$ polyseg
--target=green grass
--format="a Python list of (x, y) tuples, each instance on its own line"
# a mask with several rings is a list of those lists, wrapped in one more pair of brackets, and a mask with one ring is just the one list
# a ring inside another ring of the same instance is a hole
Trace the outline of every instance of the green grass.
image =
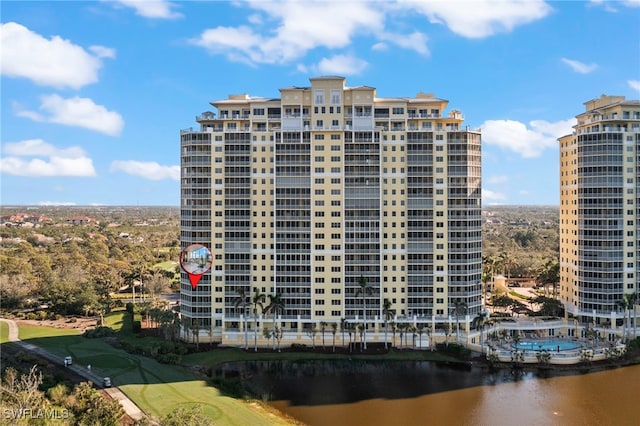
[(8, 342), (9, 327), (7, 323), (1, 322), (0, 323), (0, 343), (4, 343)]
[[(60, 356), (70, 355), (74, 357), (74, 364), (84, 366), (91, 364), (93, 372), (99, 375), (111, 377), (113, 382), (145, 412), (159, 418), (181, 406), (201, 405), (203, 412), (219, 425), (284, 425), (292, 423), (274, 416), (267, 416), (267, 411), (258, 409), (244, 401), (222, 395), (218, 389), (210, 385), (203, 379), (179, 366), (161, 364), (152, 359), (129, 353), (111, 346), (100, 339), (88, 339), (81, 336), (77, 330), (61, 329), (40, 326), (20, 325), (20, 339), (42, 347)], [(106, 323), (122, 330), (126, 325), (124, 312), (116, 312), (105, 317)]]
[(19, 338), (22, 340), (27, 340), (43, 338), (48, 338), (68, 336), (75, 336), (79, 337), (79, 331), (75, 329), (58, 328), (45, 326), (23, 324), (19, 326)]
[(174, 261), (164, 261), (153, 265), (153, 268), (157, 268), (173, 272), (178, 264), (178, 262)]

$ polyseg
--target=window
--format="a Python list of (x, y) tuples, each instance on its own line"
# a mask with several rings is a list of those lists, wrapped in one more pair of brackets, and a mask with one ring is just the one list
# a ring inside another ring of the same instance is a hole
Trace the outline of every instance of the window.
[(258, 116), (262, 116), (266, 113), (265, 112), (264, 108), (254, 108), (253, 111), (253, 115)]
[(317, 105), (324, 105), (324, 91), (322, 90), (317, 90), (315, 91), (314, 100), (314, 104)]
[[(339, 90), (331, 90), (331, 105), (337, 105), (341, 104), (341, 91)], [(317, 93), (316, 91), (316, 95), (317, 97)]]

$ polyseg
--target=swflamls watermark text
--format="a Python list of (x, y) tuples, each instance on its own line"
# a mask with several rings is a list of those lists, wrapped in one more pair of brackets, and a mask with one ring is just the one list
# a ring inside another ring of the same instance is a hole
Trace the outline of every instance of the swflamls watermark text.
[(52, 408), (38, 408), (34, 409), (30, 408), (6, 408), (1, 411), (2, 418), (15, 420), (20, 419), (67, 419), (70, 417), (70, 413), (68, 409)]

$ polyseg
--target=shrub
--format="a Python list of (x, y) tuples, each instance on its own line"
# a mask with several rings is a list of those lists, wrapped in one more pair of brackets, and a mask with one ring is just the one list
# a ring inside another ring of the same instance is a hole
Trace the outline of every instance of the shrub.
[(178, 354), (172, 353), (168, 353), (166, 354), (161, 354), (157, 356), (157, 358), (158, 362), (166, 364), (179, 364), (181, 360), (181, 356)]
[(26, 314), (26, 319), (29, 320), (36, 320), (37, 317), (35, 313), (31, 312), (30, 312)]
[(138, 334), (136, 333), (140, 333), (142, 329), (141, 322), (142, 321), (137, 320), (132, 322), (132, 332)]
[(125, 308), (128, 313), (133, 314), (134, 312), (134, 304), (132, 302), (128, 302), (127, 304), (126, 302)]
[(115, 336), (115, 332), (112, 328), (105, 326), (101, 326), (91, 329), (87, 329), (83, 334), (84, 337), (89, 338), (94, 338), (111, 337)]
[(70, 323), (75, 323), (77, 322), (77, 318), (73, 317), (71, 318), (69, 318), (67, 322)]
[(48, 313), (44, 311), (37, 311), (35, 314), (37, 318), (37, 320), (41, 321), (47, 319)]
[(436, 343), (436, 348), (439, 352), (456, 357), (456, 358), (465, 360), (470, 357), (471, 351), (467, 348), (460, 344), (454, 343), (449, 343), (448, 346), (444, 343)]

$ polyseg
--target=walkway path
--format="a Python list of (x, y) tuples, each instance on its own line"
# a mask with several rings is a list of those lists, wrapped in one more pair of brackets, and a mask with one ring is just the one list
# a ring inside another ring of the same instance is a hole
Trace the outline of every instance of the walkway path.
[[(0, 318), (0, 321), (7, 323), (9, 327), (9, 333), (8, 340), (57, 364), (62, 366), (64, 363), (63, 357), (61, 357), (32, 344), (24, 342), (19, 339), (19, 331), (18, 326), (15, 321), (7, 319)], [(139, 420), (146, 416), (142, 410), (117, 387), (107, 388), (106, 392), (110, 397), (120, 402), (127, 415), (135, 420)], [(98, 387), (102, 387), (102, 383), (103, 377), (97, 375), (89, 371), (85, 368), (77, 365), (72, 365), (67, 367), (77, 374), (91, 381)]]

